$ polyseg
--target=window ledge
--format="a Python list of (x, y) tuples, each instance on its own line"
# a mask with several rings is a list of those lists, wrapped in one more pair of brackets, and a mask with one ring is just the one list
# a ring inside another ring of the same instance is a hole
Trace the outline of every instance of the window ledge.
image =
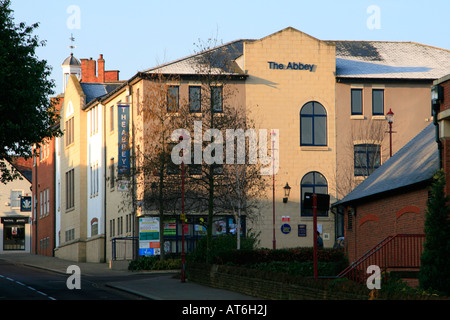
[(351, 114), (350, 119), (355, 120), (364, 120), (366, 119), (364, 115), (352, 115)]
[(372, 120), (386, 120), (386, 116), (384, 115), (373, 115), (372, 118)]
[(300, 149), (302, 151), (330, 151), (331, 149), (326, 146), (301, 146)]

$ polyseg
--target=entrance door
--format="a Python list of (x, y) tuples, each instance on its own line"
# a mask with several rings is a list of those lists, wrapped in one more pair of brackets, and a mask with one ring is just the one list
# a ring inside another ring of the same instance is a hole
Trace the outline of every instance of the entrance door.
[(11, 250), (25, 250), (25, 224), (4, 224), (4, 230), (3, 249), (4, 251)]

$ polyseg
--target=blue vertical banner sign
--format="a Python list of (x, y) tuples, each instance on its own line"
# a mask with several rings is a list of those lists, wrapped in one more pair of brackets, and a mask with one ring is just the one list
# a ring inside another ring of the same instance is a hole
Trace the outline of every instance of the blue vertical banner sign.
[(118, 175), (130, 175), (130, 159), (129, 136), (129, 105), (118, 105)]

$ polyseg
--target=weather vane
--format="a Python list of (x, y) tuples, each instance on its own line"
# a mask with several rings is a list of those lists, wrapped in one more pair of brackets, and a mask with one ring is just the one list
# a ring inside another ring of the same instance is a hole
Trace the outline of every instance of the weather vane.
[(68, 48), (72, 49), (71, 50), (71, 55), (73, 55), (73, 49), (77, 47), (73, 45), (74, 40), (75, 42), (75, 37), (74, 39), (72, 32), (71, 35), (69, 39), (70, 39), (71, 43), (71, 44)]

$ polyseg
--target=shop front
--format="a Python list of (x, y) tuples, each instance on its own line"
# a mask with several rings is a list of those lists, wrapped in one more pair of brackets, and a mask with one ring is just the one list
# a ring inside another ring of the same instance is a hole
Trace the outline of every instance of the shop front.
[(7, 216), (5, 217), (1, 217), (1, 228), (3, 233), (1, 238), (2, 242), (0, 249), (5, 253), (14, 251), (29, 252), (29, 216), (17, 216), (11, 217)]

